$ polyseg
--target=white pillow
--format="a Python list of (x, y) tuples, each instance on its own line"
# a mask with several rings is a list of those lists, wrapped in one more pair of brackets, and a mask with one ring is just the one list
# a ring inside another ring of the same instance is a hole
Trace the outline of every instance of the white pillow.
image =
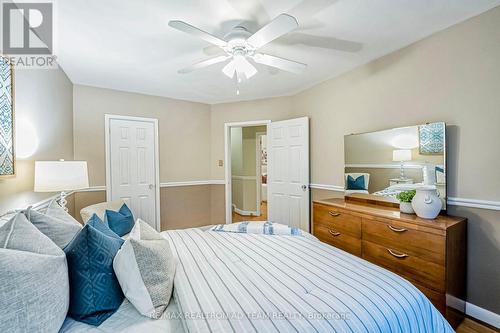
[(0, 332), (58, 332), (64, 321), (68, 310), (69, 302), (69, 286), (67, 262), (64, 252), (46, 236), (39, 231), (33, 224), (28, 221), (24, 214), (18, 213), (0, 228)]
[(35, 225), (35, 227), (52, 240), (57, 245), (63, 250), (66, 246), (82, 228), (81, 224), (78, 222), (69, 214), (54, 200), (53, 200), (44, 212), (36, 211), (29, 208), (24, 212), (29, 221)]
[(169, 242), (145, 222), (138, 218), (130, 234), (130, 238), (126, 240), (114, 258), (113, 265), (114, 270), (123, 292), (126, 297), (142, 315), (155, 319), (159, 319), (168, 305), (172, 294), (176, 263), (170, 248)]

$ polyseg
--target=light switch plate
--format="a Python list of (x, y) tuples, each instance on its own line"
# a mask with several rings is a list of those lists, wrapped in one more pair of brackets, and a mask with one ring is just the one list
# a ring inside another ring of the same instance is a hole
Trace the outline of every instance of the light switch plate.
[(222, 161), (224, 160), (218, 160), (218, 165), (219, 167), (223, 167), (224, 162)]

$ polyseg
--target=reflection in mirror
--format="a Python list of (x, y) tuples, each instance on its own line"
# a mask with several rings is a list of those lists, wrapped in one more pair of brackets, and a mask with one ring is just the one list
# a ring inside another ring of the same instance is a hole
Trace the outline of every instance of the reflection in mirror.
[(415, 126), (397, 128), (375, 132), (349, 135), (345, 136), (345, 180), (346, 196), (364, 196), (369, 195), (370, 199), (398, 202), (395, 197), (400, 192), (418, 188), (423, 185), (435, 187), (443, 203), (443, 209), (446, 209), (446, 160), (445, 123), (439, 122)]

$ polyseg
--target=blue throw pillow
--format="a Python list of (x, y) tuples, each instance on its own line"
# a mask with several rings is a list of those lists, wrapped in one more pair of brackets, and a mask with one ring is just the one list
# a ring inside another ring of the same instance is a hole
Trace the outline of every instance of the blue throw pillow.
[(117, 235), (117, 234), (110, 229), (108, 225), (103, 222), (100, 217), (99, 217), (94, 213), (87, 223), (99, 231), (110, 237), (119, 238), (121, 237)]
[(119, 211), (117, 212), (109, 210), (105, 211), (104, 219), (104, 223), (108, 225), (111, 230), (121, 237), (129, 233), (132, 229), (134, 225), (134, 219), (133, 215), (131, 211), (126, 204), (123, 204)]
[(84, 227), (64, 249), (67, 259), (70, 290), (70, 300), (68, 316), (91, 325), (98, 326), (115, 312), (120, 306), (124, 298), (122, 291), (113, 269), (113, 260), (124, 241), (120, 237), (107, 235), (87, 223)]
[(365, 178), (363, 174), (355, 179), (351, 176), (349, 175), (347, 178), (347, 190), (366, 190), (365, 185)]

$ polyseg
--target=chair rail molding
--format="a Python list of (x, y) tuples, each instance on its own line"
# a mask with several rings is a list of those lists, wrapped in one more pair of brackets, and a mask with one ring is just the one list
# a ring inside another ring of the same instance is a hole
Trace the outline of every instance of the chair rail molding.
[[(453, 206), (459, 206), (466, 207), (483, 209), (492, 210), (500, 210), (500, 201), (495, 201), (479, 199), (464, 198), (456, 197), (447, 197), (447, 204)], [(316, 189), (329, 190), (339, 192), (344, 192), (344, 186), (332, 185), (327, 184), (311, 183), (309, 188)]]
[[(451, 206), (457, 206), (493, 210), (500, 210), (500, 201), (496, 201), (477, 199), (454, 197), (447, 197), (447, 204)], [(195, 180), (187, 181), (165, 182), (160, 183), (160, 188), (169, 187), (196, 186), (199, 185), (225, 185), (226, 181), (222, 179), (218, 180)], [(344, 192), (344, 186), (315, 183), (311, 183), (309, 188), (314, 189), (328, 190), (338, 192)], [(99, 186), (92, 186), (86, 189), (78, 190), (70, 193), (81, 192), (106, 191), (106, 187), (103, 185)], [(50, 198), (34, 205), (47, 204), (52, 199)]]

